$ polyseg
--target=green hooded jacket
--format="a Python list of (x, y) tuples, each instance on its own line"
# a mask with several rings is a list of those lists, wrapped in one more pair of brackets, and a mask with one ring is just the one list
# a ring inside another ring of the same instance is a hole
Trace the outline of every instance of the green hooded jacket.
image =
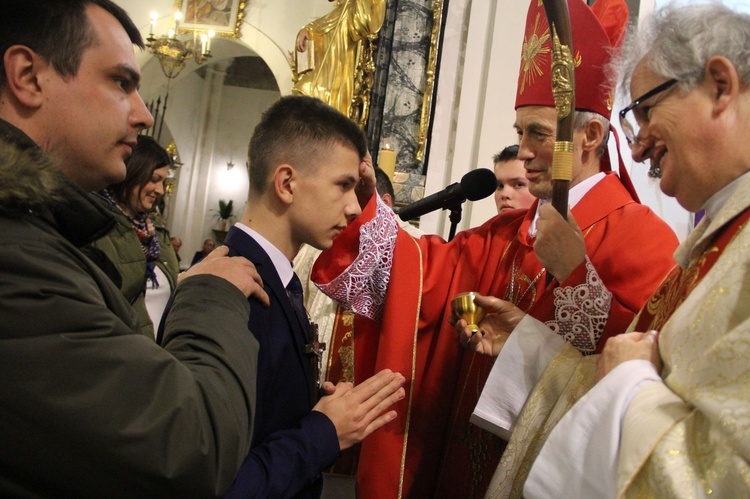
[(162, 347), (139, 333), (135, 313), (109, 277), (78, 249), (112, 230), (112, 216), (62, 174), (25, 134), (0, 119), (0, 349), (0, 497), (219, 497), (231, 484), (249, 450), (254, 416), (258, 343), (247, 330), (249, 304), (243, 294), (227, 280), (206, 274), (187, 277), (176, 289)]

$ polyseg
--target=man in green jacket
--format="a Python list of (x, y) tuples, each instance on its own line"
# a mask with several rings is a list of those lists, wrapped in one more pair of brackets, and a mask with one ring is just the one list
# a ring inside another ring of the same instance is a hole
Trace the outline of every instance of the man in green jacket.
[[(117, 288), (79, 249), (112, 228), (112, 216), (92, 202), (87, 194), (125, 178), (125, 163), (139, 131), (154, 122), (137, 92), (140, 75), (132, 44), (143, 47), (142, 37), (125, 12), (109, 0), (4, 0), (0, 22), (0, 220), (0, 496), (100, 497), (219, 496), (230, 484), (249, 449), (255, 402), (257, 343), (247, 329), (250, 295), (269, 303), (254, 265), (243, 258), (229, 258), (221, 247), (187, 273), (178, 285), (162, 348), (137, 332), (136, 316)], [(345, 392), (350, 400), (385, 397), (397, 389), (381, 379)], [(364, 429), (373, 420), (363, 417)]]
[[(0, 246), (3, 256), (0, 265), (0, 423), (0, 495), (217, 495), (229, 484), (248, 449), (254, 405), (257, 344), (245, 331), (249, 310), (245, 296), (258, 292), (259, 279), (251, 263), (215, 254), (205, 267), (194, 269), (179, 288), (164, 350), (137, 333), (137, 316), (117, 288), (77, 249), (108, 231), (114, 219), (85, 194), (125, 177), (125, 161), (140, 129), (150, 126), (153, 120), (137, 92), (139, 72), (132, 44), (142, 45), (140, 34), (122, 9), (108, 1), (11, 1), (0, 16), (0, 46), (4, 55), (0, 94)], [(220, 319), (225, 326), (220, 332), (214, 327)]]

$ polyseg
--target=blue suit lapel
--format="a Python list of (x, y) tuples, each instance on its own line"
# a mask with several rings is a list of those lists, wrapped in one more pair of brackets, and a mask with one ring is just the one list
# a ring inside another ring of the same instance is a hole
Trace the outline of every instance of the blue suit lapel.
[(287, 329), (291, 334), (298, 360), (304, 369), (305, 375), (309, 384), (308, 358), (304, 353), (308, 332), (303, 328), (307, 326), (301, 324), (292, 306), (286, 291), (272, 262), (266, 252), (250, 235), (238, 228), (231, 227), (224, 242), (229, 249), (230, 256), (243, 256), (252, 262), (256, 267), (263, 281), (265, 290), (271, 298), (271, 307), (280, 306), (283, 310), (283, 314), (287, 322)]

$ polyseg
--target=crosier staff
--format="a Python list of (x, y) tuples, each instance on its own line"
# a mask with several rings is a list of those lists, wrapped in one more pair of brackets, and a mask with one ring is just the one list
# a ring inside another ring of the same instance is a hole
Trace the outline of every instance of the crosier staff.
[[(552, 184), (552, 205), (563, 217), (567, 219), (569, 186), (572, 177), (575, 94), (575, 79), (572, 32), (567, 0), (543, 0), (543, 4), (550, 28), (552, 43), (551, 76), (552, 88), (557, 116), (557, 127), (551, 172)], [(547, 274), (547, 285), (553, 278), (551, 274)]]
[(551, 173), (552, 177), (552, 204), (563, 217), (567, 217), (569, 184), (572, 178), (574, 118), (575, 100), (575, 75), (574, 68), (572, 31), (567, 2), (566, 0), (543, 0), (543, 4), (547, 17), (552, 39), (552, 52), (551, 73), (552, 89), (557, 115), (557, 128)]

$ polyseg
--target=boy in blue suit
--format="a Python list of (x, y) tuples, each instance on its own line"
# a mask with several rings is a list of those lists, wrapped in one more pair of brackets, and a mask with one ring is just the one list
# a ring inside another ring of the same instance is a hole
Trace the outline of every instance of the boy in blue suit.
[(333, 108), (316, 99), (302, 96), (290, 96), (282, 98), (265, 112), (252, 137), (249, 149), (250, 179), (249, 199), (240, 221), (231, 228), (224, 242), (231, 254), (242, 255), (255, 264), (271, 301), (270, 308), (252, 299), (248, 327), (260, 344), (257, 379), (257, 410), (251, 450), (226, 497), (319, 497), (322, 487), (321, 472), (333, 463), (340, 451), (362, 441), (368, 435), (395, 418), (395, 411), (384, 411), (404, 396), (402, 375), (385, 370), (355, 387), (347, 383), (322, 387), (326, 395), (319, 399), (316, 349), (321, 348), (301, 305), (295, 310), (294, 293), (302, 291), (291, 263), (303, 242), (321, 249), (330, 248), (333, 240), (361, 210), (356, 191), (360, 176), (372, 171), (364, 161), (369, 161), (364, 135), (355, 123)]

